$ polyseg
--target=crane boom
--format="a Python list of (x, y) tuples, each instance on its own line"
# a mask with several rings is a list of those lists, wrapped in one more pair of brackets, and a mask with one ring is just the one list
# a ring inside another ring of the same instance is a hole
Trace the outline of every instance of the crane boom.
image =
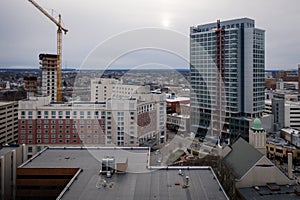
[(68, 30), (62, 27), (60, 19), (58, 22), (54, 17), (53, 17), (45, 10), (38, 4), (33, 0), (27, 0), (30, 2), (39, 10), (45, 15), (60, 28), (62, 29), (60, 30), (63, 30), (65, 34), (69, 31)]
[(45, 15), (53, 22), (57, 25), (58, 28), (57, 33), (57, 102), (61, 102), (62, 100), (62, 74), (61, 70), (62, 50), (62, 31), (63, 31), (65, 35), (68, 31), (66, 28), (62, 27), (61, 22), (61, 15), (59, 15), (59, 19), (58, 21), (54, 18), (45, 10), (38, 4), (33, 0), (27, 0), (31, 3), (39, 10)]

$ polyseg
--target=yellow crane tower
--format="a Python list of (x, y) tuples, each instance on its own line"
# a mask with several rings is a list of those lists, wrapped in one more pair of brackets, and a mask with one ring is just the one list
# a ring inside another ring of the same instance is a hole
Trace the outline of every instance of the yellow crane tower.
[(58, 28), (57, 33), (57, 58), (58, 56), (57, 64), (57, 102), (61, 102), (62, 100), (62, 74), (61, 70), (62, 70), (61, 64), (62, 56), (62, 33), (63, 31), (65, 35), (68, 31), (68, 30), (62, 27), (61, 20), (61, 16), (59, 13), (59, 17), (58, 21), (53, 17), (45, 10), (38, 4), (33, 0), (27, 0), (31, 3), (39, 10), (45, 15), (53, 22), (56, 24)]

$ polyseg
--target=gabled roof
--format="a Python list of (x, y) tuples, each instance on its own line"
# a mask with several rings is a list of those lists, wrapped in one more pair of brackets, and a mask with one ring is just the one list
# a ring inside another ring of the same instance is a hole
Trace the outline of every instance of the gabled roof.
[(231, 152), (227, 154), (227, 155), (223, 160), (228, 167), (232, 170), (232, 172), (236, 179), (240, 179), (241, 178), (259, 161), (264, 155), (252, 146), (246, 141), (242, 138), (241, 137), (230, 147), (232, 148)]

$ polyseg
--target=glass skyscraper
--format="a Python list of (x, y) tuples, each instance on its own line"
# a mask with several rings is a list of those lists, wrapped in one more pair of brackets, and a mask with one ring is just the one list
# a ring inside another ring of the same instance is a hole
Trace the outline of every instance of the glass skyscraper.
[(228, 136), (229, 132), (236, 135), (248, 135), (249, 125), (249, 120), (261, 116), (264, 108), (264, 85), (265, 55), (265, 31), (257, 28), (256, 29), (254, 20), (247, 18), (238, 19), (200, 25), (190, 28), (190, 62), (191, 84), (191, 128), (196, 133), (203, 136), (207, 134), (224, 137)]

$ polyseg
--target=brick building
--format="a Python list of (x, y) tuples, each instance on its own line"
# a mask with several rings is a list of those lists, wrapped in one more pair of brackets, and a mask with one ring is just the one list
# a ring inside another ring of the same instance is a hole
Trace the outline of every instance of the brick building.
[(136, 93), (129, 98), (117, 98), (113, 99), (111, 98), (104, 102), (81, 102), (59, 103), (51, 102), (50, 97), (31, 97), (27, 100), (20, 101), (19, 108), (19, 144), (28, 144), (28, 152), (33, 154), (44, 146), (55, 145), (62, 145), (81, 146), (85, 145), (102, 146), (138, 146), (146, 141), (150, 139), (155, 139), (160, 143), (165, 143), (165, 124), (166, 118), (165, 107), (165, 96), (161, 94), (140, 94)]

